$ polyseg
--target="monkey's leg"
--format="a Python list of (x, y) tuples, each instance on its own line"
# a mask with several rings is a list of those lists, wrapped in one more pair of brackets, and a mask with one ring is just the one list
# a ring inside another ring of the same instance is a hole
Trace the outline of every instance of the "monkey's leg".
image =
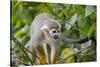
[(59, 50), (59, 44), (53, 44), (53, 46), (51, 46), (51, 51), (50, 58), (50, 62), (51, 64), (55, 64), (58, 58)]
[(46, 62), (46, 58), (45, 53), (43, 49), (44, 48), (38, 47), (36, 47), (35, 50), (37, 54), (37, 56), (38, 56), (40, 60), (40, 64), (45, 64)]
[(55, 64), (56, 62), (56, 50), (52, 48), (51, 50), (50, 59), (50, 64)]
[(50, 64), (50, 56), (51, 50), (49, 44), (44, 44), (44, 49), (46, 57), (46, 63), (49, 64)]

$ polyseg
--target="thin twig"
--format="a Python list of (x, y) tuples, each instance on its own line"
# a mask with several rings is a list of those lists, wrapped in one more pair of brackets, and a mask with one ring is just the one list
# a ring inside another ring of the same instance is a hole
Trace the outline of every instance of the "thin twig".
[[(26, 50), (28, 52), (33, 55), (33, 53), (29, 50), (26, 48), (19, 42), (21, 45), (20, 46)], [(18, 41), (18, 40), (17, 39), (17, 41)]]

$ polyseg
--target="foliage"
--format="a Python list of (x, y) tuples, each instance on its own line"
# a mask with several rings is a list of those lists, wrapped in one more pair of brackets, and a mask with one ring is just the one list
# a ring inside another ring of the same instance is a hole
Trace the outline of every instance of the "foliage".
[[(24, 46), (27, 43), (30, 37), (29, 36), (29, 32), (31, 24), (34, 18), (37, 14), (43, 13), (45, 12), (53, 16), (53, 18), (59, 21), (62, 27), (62, 34), (63, 36), (75, 39), (76, 38), (92, 37), (96, 38), (96, 6), (90, 5), (77, 5), (69, 4), (47, 3), (34, 2), (20, 1), (11, 1), (11, 8), (12, 6), (11, 11), (11, 34), (13, 34)], [(76, 48), (77, 51), (83, 49), (83, 45), (86, 48), (85, 43), (81, 44), (76, 44), (71, 46), (67, 44), (63, 44), (63, 41), (61, 44), (61, 48), (59, 56), (59, 59), (61, 59), (70, 55), (74, 53), (75, 52), (74, 48)], [(86, 61), (84, 62), (91, 61), (96, 61), (96, 53), (90, 54), (92, 52), (96, 52), (96, 47), (92, 48), (92, 51), (87, 51), (90, 53), (87, 55), (84, 54), (84, 57), (83, 54), (79, 56), (79, 58), (76, 57), (78, 56), (69, 57), (68, 61), (66, 58), (66, 62), (63, 63), (66, 63), (71, 62), (69, 63), (75, 62), (79, 62), (75, 60), (81, 59), (80, 60), (80, 62)], [(28, 60), (26, 56), (21, 49), (17, 47), (15, 42), (11, 40), (12, 44), (11, 47), (11, 51), (15, 52), (20, 60), (23, 62), (28, 62)], [(86, 46), (93, 45), (93, 43), (91, 42), (87, 42)], [(92, 58), (86, 58), (88, 57), (94, 57)]]

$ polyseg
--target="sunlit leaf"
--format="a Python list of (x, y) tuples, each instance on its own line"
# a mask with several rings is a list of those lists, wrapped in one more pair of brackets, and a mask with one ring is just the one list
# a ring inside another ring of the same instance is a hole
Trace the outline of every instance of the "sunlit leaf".
[[(65, 48), (62, 52), (60, 58), (63, 58), (61, 59), (66, 58), (67, 58), (69, 56), (73, 54), (73, 50), (68, 48)], [(69, 57), (68, 59), (66, 59), (66, 63), (70, 63), (74, 62), (74, 56)]]
[(86, 17), (96, 11), (95, 7), (93, 6), (86, 6), (85, 11), (85, 17)]

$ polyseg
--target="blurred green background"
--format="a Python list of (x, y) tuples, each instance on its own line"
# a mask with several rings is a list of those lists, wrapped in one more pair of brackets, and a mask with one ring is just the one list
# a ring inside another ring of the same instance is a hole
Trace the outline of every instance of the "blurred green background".
[[(11, 1), (11, 34), (13, 34), (17, 39), (20, 42), (24, 45), (28, 42), (30, 38), (29, 33), (30, 27), (33, 20), (36, 15), (42, 13), (47, 13), (51, 15), (54, 19), (58, 20), (62, 27), (61, 32), (62, 30), (62, 35), (66, 37), (74, 39), (78, 39), (86, 37), (94, 37), (96, 40), (96, 11), (97, 13), (96, 6), (94, 5), (87, 5), (69, 4), (47, 3), (35, 2), (19, 1), (13, 1), (15, 0)], [(65, 43), (61, 42), (61, 49), (59, 54), (59, 58), (58, 61), (66, 57), (68, 58), (61, 62), (59, 63), (68, 63), (81, 62), (85, 62), (96, 61), (96, 45), (92, 48), (86, 49), (80, 53), (78, 54), (74, 54), (75, 52), (80, 51), (85, 48), (89, 46), (94, 44), (93, 42), (89, 41), (88, 42), (81, 44), (63, 44)], [(17, 55), (21, 62), (27, 63), (29, 61), (26, 56), (23, 52), (16, 44), (12, 39), (11, 42), (11, 52), (13, 52)], [(70, 56), (71, 54), (72, 56)], [(67, 57), (69, 56), (71, 57)]]

